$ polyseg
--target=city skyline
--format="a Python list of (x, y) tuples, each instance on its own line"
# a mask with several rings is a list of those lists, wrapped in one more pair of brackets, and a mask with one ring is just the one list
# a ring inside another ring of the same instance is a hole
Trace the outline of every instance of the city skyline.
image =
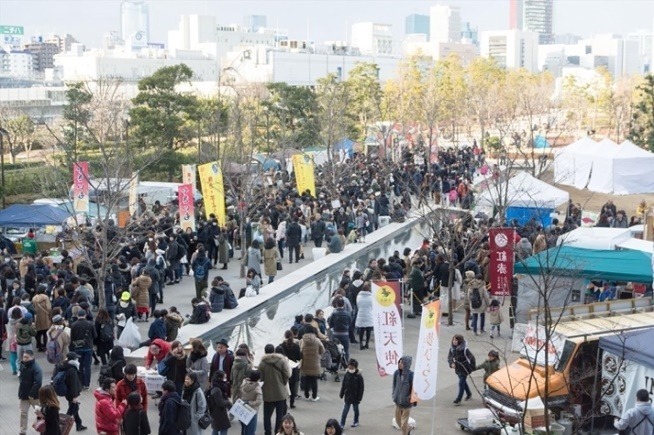
[[(401, 1), (393, 0), (372, 2), (367, 0), (330, 1), (271, 0), (267, 1), (189, 0), (181, 3), (168, 0), (149, 0), (150, 42), (167, 43), (167, 31), (176, 28), (181, 14), (214, 15), (220, 24), (242, 24), (245, 16), (250, 14), (267, 15), (268, 26), (289, 29), (289, 38), (312, 41), (319, 43), (328, 40), (351, 40), (351, 25), (357, 22), (370, 21), (392, 25), (393, 36), (399, 40), (404, 33), (405, 18), (414, 13), (428, 15), (430, 6), (442, 4), (460, 7), (462, 22), (470, 22), (481, 31), (509, 29), (509, 0), (471, 0), (431, 1), (417, 0)], [(121, 31), (121, 0), (98, 0), (93, 2), (77, 0), (3, 0), (0, 4), (0, 24), (25, 26), (25, 36), (70, 33), (89, 47), (100, 47), (103, 35), (111, 30)], [(554, 2), (554, 34), (576, 34), (583, 37), (609, 33), (625, 35), (639, 30), (652, 31), (654, 16), (654, 2), (645, 0), (560, 0)]]

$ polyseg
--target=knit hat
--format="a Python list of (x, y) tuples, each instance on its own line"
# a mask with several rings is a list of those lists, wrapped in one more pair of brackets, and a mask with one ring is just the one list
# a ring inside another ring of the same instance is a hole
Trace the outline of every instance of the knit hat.
[(58, 324), (62, 322), (63, 321), (63, 317), (62, 316), (57, 314), (52, 318), (52, 322), (55, 324)]
[(126, 302), (130, 300), (131, 298), (131, 294), (128, 292), (126, 291), (121, 294), (121, 300)]

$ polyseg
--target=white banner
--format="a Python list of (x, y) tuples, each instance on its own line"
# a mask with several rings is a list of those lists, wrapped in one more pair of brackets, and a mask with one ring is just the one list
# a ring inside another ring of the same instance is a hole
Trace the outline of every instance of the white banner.
[(600, 414), (621, 417), (624, 412), (636, 405), (636, 392), (640, 389), (646, 389), (651, 392), (654, 382), (654, 368), (650, 368), (629, 360), (625, 360), (620, 357), (605, 351), (602, 357), (601, 377), (602, 375), (601, 389)]
[(386, 285), (380, 286), (371, 282), (373, 296), (372, 313), (373, 311), (375, 345), (378, 368), (378, 372), (380, 376), (385, 376), (394, 373), (397, 368), (397, 364), (403, 353), (402, 320), (397, 304), (400, 299), (397, 291), (391, 287)]
[(592, 212), (588, 211), (582, 211), (581, 218), (581, 226), (584, 227), (593, 227), (598, 222), (599, 218), (599, 213)]
[(547, 353), (547, 361), (548, 365), (556, 365), (560, 358), (565, 341), (561, 335), (552, 330), (548, 341), (545, 327), (542, 325), (536, 325), (530, 322), (526, 328), (521, 354), (530, 360), (542, 366), (545, 364), (546, 355)]
[(195, 196), (196, 186), (196, 165), (192, 164), (190, 165), (182, 165), (182, 184), (191, 184), (193, 188), (193, 193)]
[(440, 301), (436, 300), (422, 307), (422, 315), (420, 321), (420, 328), (418, 345), (414, 371), (413, 390), (417, 398), (421, 400), (428, 400), (434, 397), (436, 392), (438, 361), (439, 337), (438, 337), (440, 317)]
[(138, 209), (138, 195), (139, 175), (138, 171), (132, 174), (132, 178), (130, 182), (129, 193), (129, 212), (133, 217), (137, 213)]

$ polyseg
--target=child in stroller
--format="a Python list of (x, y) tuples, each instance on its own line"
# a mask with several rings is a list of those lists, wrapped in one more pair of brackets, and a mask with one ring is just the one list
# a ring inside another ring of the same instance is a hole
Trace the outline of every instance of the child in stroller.
[(345, 369), (347, 366), (347, 361), (345, 361), (345, 355), (343, 346), (338, 339), (334, 338), (333, 340), (327, 340), (323, 342), (325, 349), (325, 351), (321, 357), (321, 366), (324, 370), (321, 376), (321, 380), (326, 380), (327, 376), (326, 375), (327, 372), (335, 376), (334, 381), (336, 382), (340, 382), (340, 377), (338, 372), (341, 368)]

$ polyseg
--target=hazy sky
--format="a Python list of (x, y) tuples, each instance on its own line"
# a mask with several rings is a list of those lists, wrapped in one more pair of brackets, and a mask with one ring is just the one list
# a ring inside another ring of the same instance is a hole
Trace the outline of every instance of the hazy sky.
[[(150, 41), (167, 43), (167, 31), (176, 28), (180, 14), (216, 15), (218, 24), (242, 24), (246, 14), (260, 14), (268, 16), (268, 25), (288, 29), (290, 39), (306, 39), (318, 42), (326, 40), (344, 40), (352, 23), (363, 21), (373, 21), (392, 24), (394, 33), (399, 38), (404, 32), (404, 18), (411, 13), (428, 14), (429, 6), (438, 3), (460, 6), (463, 21), (469, 21), (480, 30), (495, 30), (508, 28), (508, 0), (458, 0), (442, 1), (404, 0), (347, 0), (285, 0), (234, 1), (218, 0), (149, 0)], [(111, 30), (120, 30), (120, 0), (0, 0), (0, 25), (24, 25), (26, 35), (57, 33), (70, 33), (89, 46), (100, 46), (103, 34)], [(559, 34), (570, 33), (586, 36), (602, 33), (626, 33), (641, 29), (652, 30), (654, 17), (654, 0), (554, 0), (554, 32)]]

